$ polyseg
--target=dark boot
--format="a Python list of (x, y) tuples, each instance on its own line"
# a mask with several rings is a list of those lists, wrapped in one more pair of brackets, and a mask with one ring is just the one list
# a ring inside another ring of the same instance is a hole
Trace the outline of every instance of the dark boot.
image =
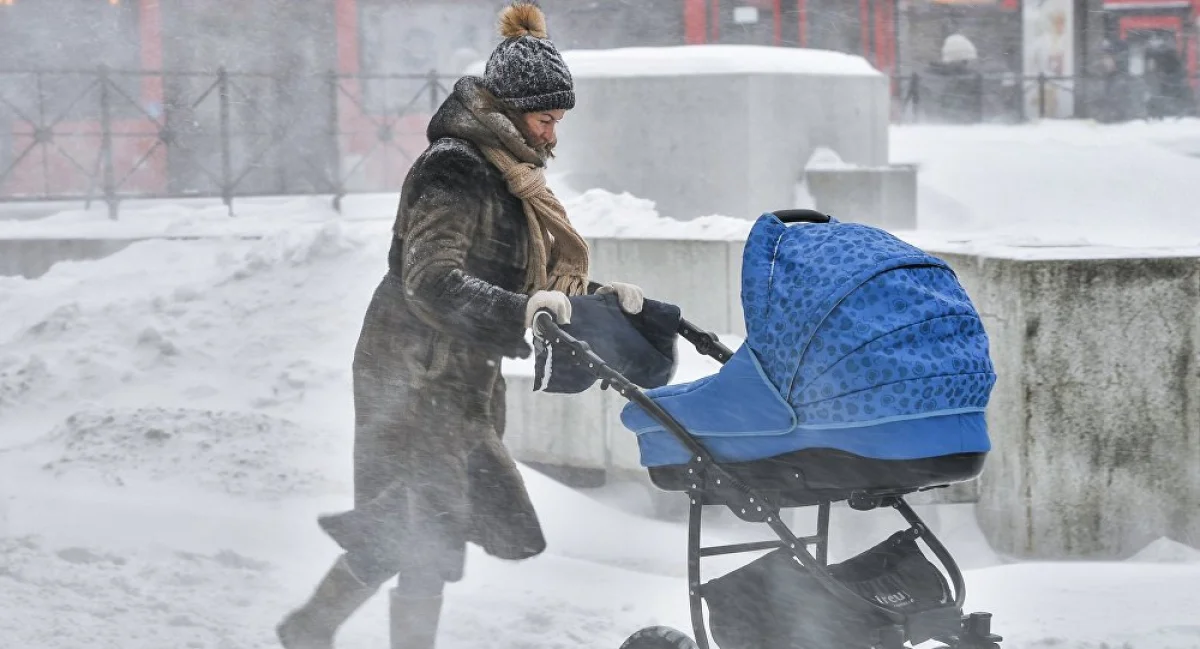
[(348, 568), (343, 555), (333, 566), (323, 578), (308, 601), (300, 608), (290, 613), (276, 628), (277, 636), (284, 649), (333, 649), (334, 635), (340, 626), (377, 591), (378, 587), (369, 586), (358, 579)]
[(433, 595), (425, 596), (404, 594), (398, 589), (393, 589), (390, 594), (390, 612), (389, 631), (391, 649), (434, 649), (443, 599), (442, 595)]

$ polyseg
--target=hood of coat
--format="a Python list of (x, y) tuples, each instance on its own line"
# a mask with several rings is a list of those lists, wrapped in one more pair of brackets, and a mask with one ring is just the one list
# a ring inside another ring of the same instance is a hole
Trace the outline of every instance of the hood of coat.
[(467, 140), (481, 147), (493, 147), (506, 149), (520, 161), (540, 166), (545, 165), (545, 156), (528, 145), (526, 139), (510, 118), (502, 112), (483, 86), (483, 78), (468, 75), (456, 82), (454, 89), (431, 119), (427, 128), (427, 137), (431, 143), (441, 138), (448, 137)]

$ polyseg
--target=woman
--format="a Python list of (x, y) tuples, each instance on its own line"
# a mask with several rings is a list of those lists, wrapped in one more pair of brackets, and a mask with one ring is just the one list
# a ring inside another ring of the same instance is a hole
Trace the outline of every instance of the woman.
[(466, 542), (476, 543), (492, 556), (515, 561), (535, 556), (546, 548), (540, 525), (515, 463), (503, 445), (505, 384), (500, 372), (501, 359), (530, 355), (524, 334), (537, 310), (549, 309), (561, 323), (571, 320), (570, 296), (591, 292), (616, 292), (623, 309), (635, 314), (642, 308), (641, 290), (628, 284), (597, 285), (588, 281), (588, 247), (571, 225), (560, 202), (545, 185), (544, 167), (556, 144), (555, 126), (575, 103), (572, 76), (546, 32), (545, 19), (538, 7), (523, 2), (512, 5), (500, 16), (503, 41), (490, 56), (484, 76), (462, 78), (427, 126), (430, 145), (414, 164), (403, 186), (386, 273), (367, 311), (354, 359), (355, 435), (355, 510), (321, 519), (322, 528), (346, 551), (326, 574), (307, 603), (286, 617), (276, 632), (287, 649), (330, 649), (336, 630), (392, 576), (399, 575), (391, 600), (392, 649), (430, 649), (434, 644), (444, 584), (462, 579)]

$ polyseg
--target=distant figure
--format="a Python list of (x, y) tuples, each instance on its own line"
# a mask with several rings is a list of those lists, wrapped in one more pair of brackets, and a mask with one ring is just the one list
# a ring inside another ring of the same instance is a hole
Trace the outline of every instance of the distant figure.
[(973, 64), (977, 62), (978, 58), (977, 50), (973, 43), (964, 35), (956, 33), (946, 37), (941, 50), (941, 61), (943, 65), (950, 66), (958, 64)]
[(945, 39), (941, 52), (941, 60), (929, 63), (929, 87), (921, 93), (924, 98), (923, 115), (933, 121), (949, 123), (976, 123), (982, 120), (982, 78), (978, 70), (978, 55), (976, 46), (965, 36), (956, 32)]
[(1183, 61), (1173, 40), (1154, 39), (1146, 51), (1150, 95), (1147, 106), (1147, 117), (1154, 119), (1159, 119), (1169, 116), (1181, 116), (1193, 114), (1194, 107), (1194, 98), (1186, 77), (1186, 72)]
[(1102, 51), (1101, 65), (1102, 92), (1095, 115), (1096, 120), (1103, 123), (1110, 123), (1131, 120), (1135, 115), (1135, 83), (1129, 71), (1129, 46), (1124, 40), (1105, 41)]

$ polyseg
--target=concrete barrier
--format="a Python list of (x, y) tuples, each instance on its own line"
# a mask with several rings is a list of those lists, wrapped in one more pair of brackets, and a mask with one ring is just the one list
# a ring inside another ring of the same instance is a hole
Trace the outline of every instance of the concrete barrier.
[(1162, 535), (1200, 547), (1200, 363), (1200, 258), (1057, 260), (1022, 260), (943, 255), (956, 269), (986, 320), (999, 379), (988, 417), (995, 447), (980, 485), (979, 522), (997, 551), (1025, 558), (1125, 558)]
[(63, 261), (76, 261), (102, 259), (127, 247), (139, 239), (42, 239), (25, 238), (21, 239), (0, 239), (0, 276), (21, 276), (31, 279), (39, 277), (49, 271), (54, 264)]
[(874, 168), (888, 164), (888, 79), (857, 57), (821, 51), (740, 46), (693, 46), (638, 50), (635, 56), (624, 50), (565, 52), (575, 78), (577, 105), (562, 125), (556, 169), (572, 187), (594, 187), (655, 200), (661, 213), (680, 219), (713, 213), (753, 219), (764, 211), (793, 207), (796, 185), (803, 179), (804, 167), (816, 147), (830, 148), (849, 164)]

